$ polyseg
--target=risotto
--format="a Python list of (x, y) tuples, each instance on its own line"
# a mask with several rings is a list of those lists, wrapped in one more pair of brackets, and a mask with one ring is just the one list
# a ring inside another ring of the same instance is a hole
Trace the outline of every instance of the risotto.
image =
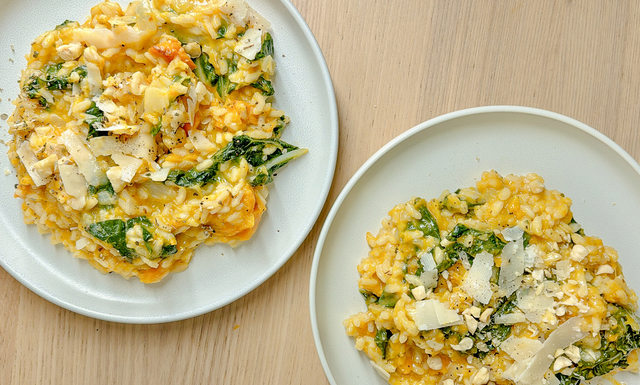
[(573, 218), (570, 199), (559, 192), (546, 189), (542, 178), (534, 174), (503, 177), (493, 171), (483, 173), (476, 186), (443, 193), (439, 198), (428, 201), (417, 198), (393, 207), (377, 235), (368, 233), (366, 238), (371, 250), (358, 266), (358, 284), (368, 309), (345, 320), (346, 333), (354, 338), (356, 348), (367, 355), (373, 368), (391, 384), (460, 384), (573, 385), (621, 370), (637, 369), (640, 328), (636, 315), (637, 297), (625, 282), (616, 251), (594, 236), (589, 236)]
[(185, 270), (197, 245), (224, 242), (233, 246), (252, 237), (266, 208), (267, 188), (279, 168), (307, 151), (280, 140), (289, 118), (280, 110), (273, 108), (274, 42), (268, 31), (271, 24), (241, 0), (200, 1), (168, 0), (142, 0), (122, 9), (119, 4), (107, 1), (93, 7), (87, 22), (66, 21), (35, 39), (20, 81), (21, 92), (9, 121), (10, 142), (8, 155), (19, 176), (15, 196), (23, 200), (24, 222), (36, 225), (41, 233), (50, 233), (52, 242), (64, 244), (77, 257), (82, 258), (102, 272), (115, 272), (126, 278), (136, 276), (144, 283), (158, 282), (170, 272)]

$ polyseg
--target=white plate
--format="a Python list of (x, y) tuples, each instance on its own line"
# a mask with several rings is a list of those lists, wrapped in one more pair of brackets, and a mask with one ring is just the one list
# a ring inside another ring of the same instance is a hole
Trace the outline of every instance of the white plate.
[[(383, 220), (394, 205), (407, 201), (414, 196), (430, 199), (439, 196), (445, 188), (453, 191), (460, 187), (473, 186), (484, 170), (494, 169), (502, 175), (535, 172), (543, 177), (547, 188), (559, 190), (572, 199), (574, 216), (588, 234), (596, 235), (618, 250), (630, 286), (640, 293), (640, 281), (635, 275), (640, 268), (640, 261), (637, 257), (637, 242), (640, 226), (640, 166), (616, 144), (597, 131), (577, 121), (551, 112), (521, 107), (494, 106), (469, 109), (452, 113), (427, 121), (400, 135), (372, 156), (358, 171), (341, 192), (328, 216), (320, 235), (313, 262), (310, 286), (310, 310), (315, 343), (326, 374), (332, 385), (385, 384), (370, 365), (365, 355), (355, 349), (353, 339), (345, 334), (342, 321), (351, 315), (367, 309), (357, 285), (358, 274), (356, 267), (369, 251), (365, 238), (367, 232), (377, 233)], [(618, 377), (630, 384), (640, 384), (640, 376), (626, 373)]]
[[(10, 274), (39, 295), (65, 308), (88, 316), (111, 321), (134, 323), (157, 323), (189, 318), (221, 307), (250, 292), (275, 273), (299, 247), (316, 221), (326, 199), (333, 177), (337, 155), (338, 135), (337, 111), (331, 80), (322, 54), (311, 32), (298, 12), (288, 0), (249, 0), (248, 3), (272, 23), (271, 33), (274, 38), (277, 67), (274, 85), (276, 92), (275, 105), (292, 118), (282, 138), (310, 151), (281, 170), (270, 188), (266, 213), (257, 232), (251, 240), (234, 249), (223, 245), (199, 247), (187, 271), (167, 276), (160, 284), (143, 285), (136, 278), (127, 281), (116, 275), (102, 275), (83, 260), (76, 259), (63, 247), (50, 245), (48, 236), (39, 235), (35, 227), (22, 224), (21, 202), (14, 198), (15, 171), (0, 184), (0, 263)], [(25, 57), (35, 36), (69, 19), (85, 22), (90, 10), (99, 0), (82, 0), (64, 1), (64, 7), (59, 0), (0, 0), (0, 35), (3, 41), (0, 51), (0, 78), (3, 90), (0, 94), (0, 113), (11, 114), (13, 108), (7, 99), (17, 96), (20, 70), (26, 65)], [(12, 169), (5, 155), (0, 160), (0, 170)], [(6, 141), (7, 123), (2, 121), (2, 129)]]

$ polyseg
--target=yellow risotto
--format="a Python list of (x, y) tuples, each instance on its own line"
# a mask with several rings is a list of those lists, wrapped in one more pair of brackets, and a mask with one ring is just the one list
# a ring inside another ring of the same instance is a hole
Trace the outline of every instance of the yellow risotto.
[(559, 192), (546, 189), (542, 178), (534, 174), (502, 177), (493, 171), (484, 173), (475, 187), (463, 188), (453, 193), (445, 190), (440, 197), (429, 201), (417, 197), (392, 208), (377, 235), (367, 234), (370, 253), (358, 266), (360, 291), (365, 299), (368, 309), (343, 321), (347, 335), (354, 337), (356, 347), (368, 356), (374, 369), (391, 384), (453, 384), (577, 385), (586, 380), (623, 370), (637, 369), (640, 328), (636, 315), (637, 297), (625, 282), (616, 250), (603, 244), (599, 238), (587, 235), (570, 212), (571, 200)]
[(252, 237), (266, 208), (267, 187), (278, 169), (306, 151), (279, 139), (289, 118), (272, 106), (273, 80), (275, 68), (273, 39), (267, 31), (271, 25), (242, 0), (197, 1), (173, 0), (146, 0), (134, 2), (123, 10), (119, 4), (107, 1), (93, 7), (86, 23), (67, 21), (35, 39), (21, 78), (21, 91), (10, 120), (9, 158), (17, 171), (16, 197), (23, 199), (24, 221), (36, 225), (42, 233), (51, 233), (52, 243), (60, 243), (102, 272), (115, 272), (126, 278), (137, 276), (143, 283), (158, 282), (170, 272), (185, 270), (197, 245), (224, 242), (233, 246)]

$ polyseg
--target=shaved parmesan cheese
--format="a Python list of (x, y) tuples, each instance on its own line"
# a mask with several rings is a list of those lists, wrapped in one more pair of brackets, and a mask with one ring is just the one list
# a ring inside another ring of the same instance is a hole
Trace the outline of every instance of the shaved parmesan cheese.
[(411, 290), (411, 292), (416, 300), (420, 301), (427, 297), (427, 294), (424, 286), (420, 285), (421, 286), (417, 286)]
[(415, 302), (415, 311), (410, 312), (419, 330), (431, 330), (449, 326), (459, 325), (463, 323), (463, 317), (453, 310), (448, 308), (442, 303), (434, 299)]
[(482, 252), (477, 254), (471, 267), (462, 285), (462, 289), (470, 295), (476, 300), (483, 304), (488, 304), (493, 293), (491, 288), (490, 279), (492, 275), (492, 269), (494, 265), (493, 255), (486, 252)]
[(189, 135), (189, 140), (198, 151), (207, 152), (215, 149), (216, 148), (213, 144), (201, 131), (197, 130), (192, 130)]
[(116, 41), (114, 33), (110, 29), (102, 28), (73, 28), (73, 37), (75, 41), (80, 42), (84, 42), (89, 46), (93, 46), (98, 49), (102, 49), (114, 47), (116, 45)]
[(271, 23), (263, 17), (256, 11), (252, 8), (248, 8), (247, 16), (250, 26), (254, 28), (261, 29), (265, 30), (270, 28), (271, 27)]
[(89, 140), (89, 144), (93, 153), (97, 156), (109, 156), (113, 154), (120, 154), (131, 155), (137, 158), (151, 160), (155, 157), (157, 145), (153, 137), (149, 134), (141, 132), (131, 137), (126, 143), (121, 142), (113, 136), (106, 136), (96, 137)]
[(425, 271), (430, 270), (436, 269), (437, 265), (431, 252), (422, 252), (417, 255)]
[(77, 165), (80, 172), (89, 184), (96, 187), (107, 183), (108, 179), (105, 173), (100, 167), (95, 157), (85, 144), (84, 140), (80, 138), (77, 134), (70, 130), (66, 130), (61, 135), (61, 139), (70, 155)]
[(542, 378), (554, 359), (553, 354), (558, 349), (563, 349), (587, 336), (587, 332), (582, 331), (581, 324), (583, 319), (580, 317), (575, 317), (568, 320), (562, 324), (549, 335), (538, 352), (533, 356), (530, 362), (524, 370), (516, 377), (516, 383), (521, 384), (532, 384), (538, 379)]
[(115, 192), (118, 193), (123, 190), (127, 183), (122, 179), (123, 170), (121, 166), (116, 166), (108, 169), (106, 174)]
[(458, 252), (459, 261), (460, 260), (463, 266), (466, 270), (469, 270), (471, 267), (471, 265), (469, 261), (468, 255), (465, 251), (461, 250)]
[(143, 43), (146, 38), (155, 32), (151, 30), (139, 30), (130, 26), (126, 25), (119, 25), (113, 29), (115, 40), (116, 45), (122, 46), (124, 45), (129, 46), (134, 49), (140, 49)]
[(73, 164), (69, 164), (62, 161), (58, 163), (58, 167), (59, 171), (63, 184), (66, 193), (76, 198), (84, 197), (87, 193), (87, 186), (85, 178), (81, 175), (79, 170), (77, 166)]
[(143, 100), (144, 112), (150, 114), (161, 115), (168, 106), (169, 104), (165, 92), (159, 88), (150, 86), (145, 89)]
[(142, 165), (143, 161), (137, 158), (131, 156), (120, 154), (113, 154), (111, 157), (115, 163), (116, 163), (122, 168), (122, 172), (120, 178), (123, 182), (130, 183), (135, 175), (139, 167)]
[(494, 317), (494, 320), (496, 324), (512, 325), (518, 323), (524, 322), (526, 321), (526, 317), (525, 316), (522, 312), (516, 311), (515, 312)]
[(374, 368), (379, 375), (386, 381), (388, 381), (390, 378), (390, 373), (374, 362), (375, 361), (370, 360), (370, 363)]
[(99, 67), (95, 64), (91, 62), (86, 62), (87, 72), (86, 80), (89, 86), (91, 95), (97, 95), (101, 92), (102, 84), (102, 78), (101, 73)]
[(129, 154), (135, 157), (142, 159), (154, 159), (156, 154), (157, 149), (157, 145), (154, 138), (148, 133), (143, 133), (141, 132), (134, 136), (127, 142), (125, 147), (126, 151), (125, 154)]
[(97, 98), (93, 98), (96, 103), (96, 105), (99, 109), (105, 113), (109, 113), (110, 114), (114, 113), (117, 109), (118, 108), (116, 104), (111, 100), (107, 99), (101, 99), (95, 100)]
[(259, 29), (255, 29), (251, 28), (246, 30), (245, 34), (242, 37), (237, 44), (234, 50), (237, 53), (249, 60), (254, 60), (256, 55), (260, 52), (262, 45), (262, 31)]
[(533, 245), (529, 244), (525, 249), (524, 261), (525, 263), (525, 268), (533, 268), (534, 266), (538, 266), (543, 264), (542, 257), (542, 252), (537, 245), (533, 244)]
[(573, 268), (570, 260), (563, 260), (556, 263), (556, 267), (557, 268), (553, 269), (553, 273), (555, 274), (558, 281), (565, 281), (569, 279), (570, 275), (573, 270)]
[(506, 228), (502, 230), (502, 234), (506, 241), (510, 242), (511, 241), (523, 240), (524, 231), (520, 228), (516, 226), (510, 228)]
[(518, 239), (517, 241), (508, 242), (504, 247), (501, 254), (502, 259), (501, 262), (499, 279), (498, 283), (500, 288), (509, 296), (521, 286), (525, 266), (524, 259), (524, 249), (522, 239)]
[(419, 277), (420, 281), (425, 288), (433, 288), (437, 286), (438, 278), (438, 271), (435, 269), (431, 270), (429, 270), (422, 272), (422, 273)]
[(434, 307), (436, 311), (436, 315), (439, 323), (443, 325), (450, 326), (464, 323), (463, 322), (463, 317), (454, 310), (450, 309), (440, 302), (435, 299), (436, 303)]
[(165, 181), (167, 178), (170, 171), (170, 169), (168, 168), (164, 168), (160, 170), (150, 173), (150, 179), (154, 181), (161, 182)]
[(31, 178), (36, 186), (41, 186), (46, 184), (51, 173), (44, 175), (39, 172), (34, 166), (39, 162), (34, 152), (31, 147), (27, 141), (23, 141), (17, 149), (16, 152)]
[(532, 357), (542, 348), (543, 344), (539, 340), (522, 337), (518, 337), (510, 336), (500, 345), (500, 349), (506, 353), (517, 362), (521, 362)]
[(531, 289), (523, 289), (517, 293), (517, 307), (522, 310), (527, 320), (534, 323), (540, 323), (547, 309), (552, 308), (554, 301), (552, 297), (548, 297), (543, 294), (537, 296), (535, 290)]
[(241, 26), (245, 26), (244, 19), (246, 18), (248, 11), (248, 6), (244, 0), (223, 0), (221, 5), (218, 7), (221, 11), (229, 15), (229, 16), (233, 22)]

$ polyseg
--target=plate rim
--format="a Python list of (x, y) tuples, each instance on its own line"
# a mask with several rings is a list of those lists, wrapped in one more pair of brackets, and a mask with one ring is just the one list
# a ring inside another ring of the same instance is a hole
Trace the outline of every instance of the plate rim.
[(283, 257), (248, 284), (241, 288), (238, 292), (222, 301), (210, 306), (202, 306), (189, 311), (184, 311), (177, 313), (167, 313), (162, 315), (140, 316), (131, 316), (95, 311), (59, 298), (48, 291), (42, 286), (28, 280), (24, 275), (12, 268), (4, 259), (0, 257), (0, 266), (12, 277), (36, 295), (60, 307), (78, 314), (99, 320), (117, 323), (130, 324), (156, 324), (180, 321), (196, 317), (222, 308), (234, 302), (252, 292), (269, 279), (285, 265), (298, 250), (302, 244), (309, 236), (327, 202), (328, 196), (334, 180), (338, 154), (339, 142), (339, 119), (335, 91), (326, 60), (318, 43), (310, 28), (296, 7), (290, 0), (275, 0), (285, 7), (295, 23), (302, 31), (302, 39), (306, 41), (320, 70), (318, 74), (321, 78), (324, 85), (321, 93), (325, 93), (328, 107), (327, 125), (330, 129), (330, 134), (327, 141), (329, 145), (327, 149), (329, 161), (326, 175), (317, 202), (300, 234), (283, 254)]
[(491, 113), (515, 113), (546, 118), (558, 121), (574, 127), (593, 137), (614, 151), (640, 176), (640, 164), (619, 145), (607, 136), (588, 125), (568, 116), (552, 111), (533, 107), (510, 105), (491, 105), (463, 109), (443, 114), (420, 123), (400, 134), (384, 145), (362, 164), (345, 185), (334, 202), (324, 222), (314, 251), (309, 284), (309, 311), (314, 341), (319, 358), (326, 376), (331, 385), (337, 385), (327, 361), (319, 332), (316, 308), (316, 291), (318, 272), (321, 256), (328, 233), (335, 218), (345, 200), (353, 188), (368, 170), (382, 157), (395, 147), (409, 138), (419, 133), (442, 123), (460, 118)]

